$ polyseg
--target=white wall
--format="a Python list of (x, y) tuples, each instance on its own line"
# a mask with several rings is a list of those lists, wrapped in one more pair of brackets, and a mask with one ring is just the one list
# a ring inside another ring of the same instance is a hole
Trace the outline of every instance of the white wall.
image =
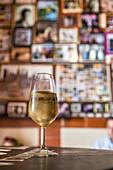
[(61, 147), (73, 147), (88, 148), (92, 148), (95, 141), (100, 138), (106, 135), (107, 135), (106, 129), (104, 128), (61, 128), (61, 132), (60, 130), (61, 136)]
[(38, 142), (39, 140), (39, 139), (38, 135), (39, 137), (39, 132), (38, 128), (0, 128), (0, 145), (1, 145), (4, 138), (4, 137), (9, 136), (9, 137), (13, 137), (19, 141), (19, 143), (22, 143), (23, 145), (30, 146), (36, 146), (40, 143)]

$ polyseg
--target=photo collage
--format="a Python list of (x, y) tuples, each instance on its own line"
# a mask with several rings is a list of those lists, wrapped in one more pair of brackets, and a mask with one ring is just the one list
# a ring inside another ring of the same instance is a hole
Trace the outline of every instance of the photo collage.
[(112, 0), (0, 0), (0, 94), (0, 108), (1, 106), (0, 116), (17, 117), (28, 117), (28, 106), (29, 94), (32, 77), (35, 72), (44, 72), (52, 73), (54, 76), (56, 84), (59, 102), (59, 113), (58, 117), (100, 117), (109, 117), (108, 111), (110, 107), (109, 102), (112, 102), (113, 96), (111, 92), (113, 88), (113, 75), (112, 77), (113, 68), (111, 63), (113, 63), (113, 4)]

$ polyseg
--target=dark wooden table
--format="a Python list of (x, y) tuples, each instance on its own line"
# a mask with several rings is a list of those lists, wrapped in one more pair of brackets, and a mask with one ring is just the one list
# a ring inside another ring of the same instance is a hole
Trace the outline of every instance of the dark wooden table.
[[(56, 156), (52, 156), (43, 158), (33, 157), (30, 158), (21, 162), (14, 162), (13, 161), (14, 165), (5, 165), (0, 166), (0, 170), (42, 170), (109, 170), (113, 169), (113, 151), (101, 150), (86, 149), (72, 148), (50, 148), (53, 149), (60, 155)], [(11, 150), (8, 154), (4, 156), (0, 156), (0, 158), (2, 158), (14, 155), (20, 154), (27, 151), (34, 149), (35, 148), (29, 148), (25, 150)]]

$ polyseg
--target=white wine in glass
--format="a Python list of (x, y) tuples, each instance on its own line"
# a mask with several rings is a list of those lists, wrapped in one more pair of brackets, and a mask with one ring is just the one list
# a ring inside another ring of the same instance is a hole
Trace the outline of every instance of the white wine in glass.
[(31, 89), (30, 97), (29, 102), (29, 112), (30, 116), (34, 122), (36, 122), (41, 128), (41, 147), (38, 153), (35, 154), (35, 155), (40, 157), (52, 155), (58, 155), (58, 154), (52, 151), (49, 151), (46, 147), (46, 128), (49, 124), (53, 122), (57, 116), (58, 112), (58, 103), (56, 91), (54, 80), (52, 74), (44, 73), (36, 73), (33, 78)]

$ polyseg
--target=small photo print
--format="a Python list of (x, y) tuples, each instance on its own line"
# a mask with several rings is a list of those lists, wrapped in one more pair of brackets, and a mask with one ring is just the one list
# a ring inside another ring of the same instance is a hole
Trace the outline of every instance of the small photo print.
[(15, 6), (15, 11), (14, 15), (15, 13), (14, 18), (14, 23), (16, 27), (32, 27), (34, 23), (35, 14), (34, 11), (34, 6), (32, 5), (19, 5)]
[(105, 54), (113, 54), (113, 32), (105, 32)]
[(57, 32), (58, 28), (58, 26), (57, 22), (38, 22), (36, 25), (36, 31), (35, 42), (38, 43), (45, 43), (45, 42), (49, 43), (56, 42), (58, 38)]
[(61, 18), (61, 27), (77, 27), (78, 25), (78, 15), (77, 14), (75, 15), (62, 15)]
[(81, 0), (62, 0), (61, 3), (62, 14), (63, 13), (79, 13), (83, 12), (83, 1)]
[(30, 61), (30, 48), (13, 48), (12, 51), (11, 60), (14, 61), (24, 61), (22, 62), (26, 61)]
[(105, 112), (105, 104), (96, 103), (96, 111), (97, 113), (101, 113)]
[(73, 113), (77, 113), (81, 112), (81, 104), (79, 103), (72, 103), (71, 106), (71, 112)]
[(63, 62), (61, 61), (68, 62), (70, 61), (71, 62), (77, 62), (78, 60), (78, 56), (77, 45), (75, 44), (55, 44), (54, 55), (54, 59), (58, 62)]
[(6, 104), (0, 103), (0, 117), (3, 116), (7, 115), (6, 114)]
[(97, 61), (95, 60), (100, 61), (104, 61), (105, 57), (104, 52), (104, 45), (99, 45), (95, 44), (91, 45), (87, 44), (82, 44), (80, 45), (79, 46), (79, 59), (82, 63), (82, 61), (88, 61), (86, 60), (93, 61)]
[(21, 46), (19, 47), (26, 46), (31, 46), (32, 42), (32, 29), (30, 28), (15, 28), (14, 33), (14, 37), (12, 38), (14, 38), (13, 42), (14, 46)]
[(98, 28), (99, 26), (99, 19), (98, 14), (81, 14), (82, 23), (82, 27), (87, 27)]
[(0, 0), (0, 4), (12, 4), (14, 0)]
[(89, 103), (87, 104), (82, 104), (82, 111), (86, 113), (91, 112), (95, 111), (94, 110), (94, 104)]
[(113, 31), (113, 13), (111, 14), (110, 12), (108, 15), (107, 13), (106, 20), (106, 30), (109, 31)]
[(54, 48), (53, 44), (33, 44), (32, 47), (32, 56), (31, 61), (34, 62), (52, 62), (53, 60), (53, 56)]
[(1, 5), (0, 8), (0, 27), (9, 26), (11, 25), (12, 14), (12, 10), (11, 5), (6, 6), (8, 5)]
[(43, 1), (38, 1), (37, 4), (37, 8), (38, 20), (52, 20), (50, 21), (57, 20), (58, 19), (59, 5), (58, 1), (52, 0), (54, 1), (51, 0), (49, 1), (45, 0), (47, 1), (41, 0)]
[(0, 52), (0, 63), (6, 63), (10, 61), (10, 59), (9, 52)]
[(27, 113), (27, 103), (25, 102), (9, 102), (7, 106), (7, 111), (8, 117), (16, 117), (18, 118), (23, 117), (21, 118), (26, 117)]
[(113, 10), (113, 1), (111, 0), (100, 0), (100, 4), (101, 12), (111, 12), (112, 14)]
[(35, 3), (37, 1), (35, 0), (15, 0), (16, 2), (16, 3), (20, 4), (27, 3), (25, 4)]
[(88, 12), (86, 13), (90, 12), (95, 13), (99, 13), (99, 0), (84, 0), (84, 12)]
[(11, 39), (10, 33), (11, 35), (10, 29), (5, 28), (1, 29), (3, 28), (0, 28), (0, 51), (8, 51), (10, 48), (10, 40), (11, 42), (10, 37)]
[(58, 117), (68, 117), (66, 118), (70, 117), (70, 114), (69, 103), (59, 103), (59, 108)]
[(70, 29), (72, 28), (68, 29), (64, 28), (60, 28), (59, 33), (59, 41), (62, 42), (67, 42), (78, 43), (78, 29), (76, 28)]

